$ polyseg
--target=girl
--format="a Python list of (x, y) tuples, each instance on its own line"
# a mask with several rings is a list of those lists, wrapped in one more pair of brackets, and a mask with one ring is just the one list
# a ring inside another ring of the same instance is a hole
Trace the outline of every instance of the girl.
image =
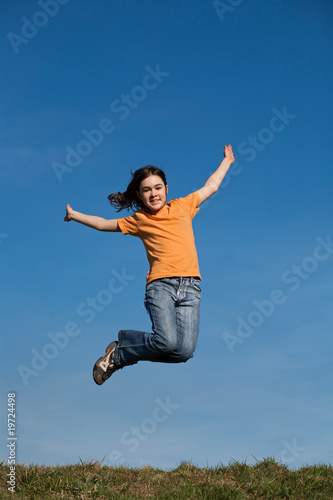
[(106, 349), (106, 354), (97, 360), (93, 369), (93, 378), (98, 385), (102, 385), (115, 371), (143, 360), (170, 363), (185, 362), (193, 356), (197, 341), (199, 328), (199, 310), (201, 295), (200, 283), (201, 279), (192, 226), (192, 219), (198, 211), (201, 204), (216, 192), (234, 159), (231, 145), (224, 147), (224, 159), (218, 168), (208, 179), (203, 187), (183, 198), (174, 199), (167, 203), (168, 186), (163, 171), (150, 165), (135, 171), (125, 193), (113, 193), (108, 198), (112, 206), (118, 208), (118, 212), (126, 208), (137, 209), (133, 215), (123, 218), (110, 220), (77, 212), (67, 205), (65, 221), (73, 220), (100, 231), (119, 232), (139, 237), (145, 246), (149, 263), (149, 269), (146, 280), (145, 305), (152, 322), (152, 333), (133, 330), (121, 330), (118, 334), (118, 341), (111, 342)]

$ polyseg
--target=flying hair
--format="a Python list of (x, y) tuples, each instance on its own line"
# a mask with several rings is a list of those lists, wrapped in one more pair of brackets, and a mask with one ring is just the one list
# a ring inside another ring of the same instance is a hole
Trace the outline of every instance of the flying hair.
[(148, 210), (144, 204), (138, 197), (136, 193), (139, 189), (142, 181), (151, 175), (155, 175), (159, 176), (162, 180), (165, 186), (167, 185), (166, 177), (163, 171), (157, 167), (150, 165), (148, 165), (135, 171), (134, 173), (131, 171), (132, 178), (130, 182), (127, 187), (126, 191), (122, 193), (120, 192), (113, 193), (108, 196), (111, 206), (117, 209), (117, 213), (125, 209), (130, 210), (130, 209), (134, 210), (143, 209)]

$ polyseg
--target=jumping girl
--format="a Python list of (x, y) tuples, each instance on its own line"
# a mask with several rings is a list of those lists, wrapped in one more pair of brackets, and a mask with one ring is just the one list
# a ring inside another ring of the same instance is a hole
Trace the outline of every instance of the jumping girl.
[(164, 172), (158, 168), (149, 165), (134, 172), (132, 179), (124, 193), (113, 193), (108, 198), (112, 206), (119, 210), (128, 209), (137, 209), (133, 215), (124, 218), (107, 220), (103, 218), (79, 213), (67, 205), (65, 221), (76, 221), (99, 231), (120, 232), (138, 237), (142, 240), (146, 250), (149, 263), (144, 302), (152, 323), (152, 332), (147, 332), (132, 330), (121, 330), (118, 334), (118, 341), (111, 342), (106, 349), (106, 354), (97, 360), (93, 369), (93, 378), (98, 385), (102, 385), (115, 371), (144, 360), (168, 363), (185, 362), (192, 357), (197, 343), (199, 327), (199, 311), (201, 295), (200, 283), (201, 279), (192, 225), (192, 219), (198, 211), (201, 204), (216, 192), (234, 159), (231, 145), (224, 147), (224, 159), (218, 168), (208, 179), (203, 187), (183, 198), (174, 199), (167, 203), (168, 186)]

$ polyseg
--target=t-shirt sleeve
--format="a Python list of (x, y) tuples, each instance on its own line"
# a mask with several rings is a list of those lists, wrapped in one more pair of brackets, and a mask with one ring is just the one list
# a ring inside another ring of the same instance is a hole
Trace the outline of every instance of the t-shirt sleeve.
[(198, 191), (196, 191), (183, 198), (179, 198), (179, 200), (183, 206), (190, 215), (192, 220), (199, 210), (199, 195)]
[(125, 235), (129, 234), (134, 236), (138, 236), (139, 229), (138, 228), (138, 219), (135, 213), (134, 215), (128, 217), (117, 219), (118, 225), (122, 233)]

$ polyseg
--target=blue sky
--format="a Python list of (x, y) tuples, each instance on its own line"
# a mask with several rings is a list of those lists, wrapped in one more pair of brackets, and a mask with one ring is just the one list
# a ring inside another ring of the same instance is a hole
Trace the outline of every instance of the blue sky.
[[(332, 272), (333, 268), (332, 189), (332, 5), (326, 1), (285, 0), (196, 1), (75, 0), (54, 2), (19, 1), (1, 3), (1, 54), (2, 60), (1, 91), (1, 294), (2, 460), (7, 460), (6, 393), (14, 391), (17, 396), (17, 458), (20, 463), (62, 464), (104, 459), (103, 463), (174, 468), (184, 459), (205, 467), (236, 460), (250, 463), (272, 456), (295, 469), (305, 464), (332, 463)], [(93, 364), (120, 329), (150, 330), (150, 320), (143, 306), (147, 260), (141, 240), (120, 234), (100, 233), (75, 223), (63, 223), (67, 202), (76, 210), (108, 218), (125, 217), (127, 212), (118, 213), (108, 205), (108, 194), (126, 189), (131, 171), (152, 163), (166, 171), (170, 200), (199, 189), (223, 159), (223, 145), (232, 143), (236, 161), (215, 196), (203, 204), (193, 223), (202, 278), (202, 298), (199, 342), (193, 360), (175, 366), (144, 362), (118, 372), (102, 387), (95, 386), (91, 374)], [(107, 291), (111, 278), (116, 288)]]

